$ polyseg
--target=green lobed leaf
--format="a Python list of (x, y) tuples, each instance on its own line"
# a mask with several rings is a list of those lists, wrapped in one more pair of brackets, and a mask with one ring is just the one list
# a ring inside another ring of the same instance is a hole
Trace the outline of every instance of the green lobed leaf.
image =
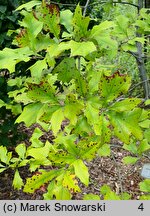
[(104, 200), (120, 200), (120, 198), (115, 192), (111, 191), (109, 193), (104, 196)]
[(58, 6), (55, 4), (54, 3), (52, 7), (50, 7), (46, 4), (42, 5), (42, 6), (39, 11), (40, 13), (38, 14), (39, 22), (40, 20), (43, 24), (43, 27), (45, 31), (49, 32), (54, 35), (57, 39), (59, 38), (60, 30), (60, 24), (59, 26), (60, 21), (59, 10)]
[(39, 139), (43, 134), (44, 133), (40, 130), (42, 129), (40, 129), (37, 127), (36, 127), (32, 135), (32, 136), (29, 141), (33, 144), (30, 145), (33, 147), (43, 147), (44, 143), (39, 140)]
[(115, 72), (114, 74), (110, 76), (106, 76), (104, 75), (102, 76), (99, 84), (99, 88), (101, 97), (102, 97), (108, 102), (113, 100), (118, 96), (121, 94), (125, 94), (128, 90), (131, 84), (131, 78), (127, 75), (123, 75), (118, 72)]
[(15, 172), (13, 181), (13, 185), (14, 189), (19, 189), (17, 190), (21, 189), (24, 184), (22, 178), (21, 179), (20, 175), (18, 171), (18, 168)]
[(0, 168), (0, 173), (4, 172), (7, 168)]
[(123, 200), (130, 200), (132, 195), (125, 192), (120, 195), (122, 201)]
[(74, 37), (76, 41), (80, 41), (80, 39), (86, 38), (88, 35), (88, 27), (90, 20), (90, 18), (88, 17), (83, 17), (81, 7), (78, 5), (80, 4), (78, 4), (75, 10), (75, 11), (72, 22), (73, 23), (74, 31), (73, 30)]
[[(54, 42), (50, 44), (47, 49), (48, 55), (50, 58), (57, 57), (66, 50), (70, 49), (70, 47), (69, 42), (54, 43)], [(71, 61), (70, 59), (69, 61)]]
[[(98, 128), (100, 132), (100, 140), (101, 146), (104, 144), (109, 143), (111, 138), (111, 134), (110, 123), (107, 118), (108, 116), (104, 114), (101, 114), (99, 120), (99, 128)], [(109, 150), (107, 148), (107, 154)]]
[(0, 108), (4, 106), (5, 106), (5, 102), (0, 99)]
[(98, 141), (96, 142), (88, 140), (82, 140), (78, 143), (79, 155), (82, 160), (87, 160), (89, 161), (96, 157), (96, 155), (98, 148), (100, 144)]
[(134, 154), (137, 154), (137, 151), (138, 149), (135, 142), (130, 142), (129, 144), (125, 144), (123, 145), (123, 149), (124, 149)]
[(75, 143), (75, 142), (77, 138), (78, 137), (74, 134), (63, 136), (63, 133), (59, 133), (61, 134), (58, 134), (56, 140), (55, 138), (55, 143), (61, 144), (62, 143), (65, 147), (65, 151), (66, 149), (68, 153), (74, 156), (74, 159), (76, 159), (76, 157), (79, 153), (79, 149), (78, 149), (76, 144)]
[(101, 156), (105, 157), (110, 156), (110, 151), (111, 153), (110, 149), (110, 145), (106, 144), (104, 144), (104, 146), (103, 144), (101, 148), (100, 146), (100, 148), (97, 153), (98, 153), (99, 156)]
[(87, 122), (91, 125), (93, 126), (94, 131), (96, 135), (101, 135), (100, 127), (99, 116), (99, 109), (96, 108), (91, 105), (92, 104), (87, 102), (86, 107), (84, 113), (87, 119)]
[(140, 189), (141, 191), (149, 193), (150, 191), (150, 179), (145, 179), (144, 181), (139, 183)]
[(24, 17), (24, 18), (20, 23), (20, 25), (26, 28), (29, 35), (30, 40), (33, 42), (33, 38), (36, 38), (39, 33), (41, 32), (43, 25), (43, 23), (38, 20), (37, 20), (33, 14), (33, 13), (28, 12), (26, 11), (22, 11), (21, 13)]
[(16, 10), (16, 11), (24, 9), (24, 8), (29, 11), (31, 9), (35, 6), (40, 5), (41, 5), (41, 1), (35, 0), (28, 2), (19, 6)]
[(60, 23), (65, 26), (65, 27), (68, 32), (72, 32), (73, 28), (72, 24), (73, 14), (70, 10), (67, 9), (67, 10), (60, 11)]
[(120, 198), (117, 194), (116, 196), (116, 193), (112, 191), (110, 187), (107, 185), (103, 185), (100, 189), (101, 194), (104, 196), (104, 200), (120, 200)]
[(36, 159), (37, 160), (43, 161), (46, 160), (47, 156), (48, 157), (51, 146), (51, 144), (47, 141), (44, 147), (36, 147), (36, 148), (34, 147), (28, 148), (26, 154), (28, 156), (30, 156)]
[(114, 133), (119, 139), (127, 144), (129, 143), (129, 137), (132, 135), (136, 137), (137, 139), (141, 140), (143, 137), (143, 133), (141, 129), (138, 124), (139, 119), (141, 115), (141, 109), (135, 108), (137, 109), (131, 110), (133, 111), (128, 111), (121, 113), (116, 112), (112, 112), (112, 111), (109, 113), (110, 121), (112, 124), (114, 128)]
[(103, 22), (98, 25), (95, 25), (92, 29), (90, 34), (90, 38), (96, 39), (104, 35), (106, 36), (106, 33), (105, 33), (107, 29), (109, 29), (115, 26), (114, 22), (110, 21), (107, 21), (107, 20)]
[(81, 112), (83, 107), (80, 103), (76, 102), (78, 103), (67, 104), (64, 108), (64, 116), (68, 119), (69, 119), (71, 124), (74, 125), (76, 125), (78, 118), (78, 116)]
[(80, 182), (84, 183), (87, 187), (89, 183), (89, 176), (88, 169), (85, 164), (84, 164), (82, 160), (79, 159), (75, 161), (72, 165), (73, 165), (75, 170), (75, 175), (82, 181)]
[(71, 50), (71, 57), (74, 56), (81, 56), (85, 57), (89, 54), (95, 51), (96, 51), (96, 47), (93, 42), (88, 41), (86, 42), (78, 42), (71, 40), (69, 43)]
[(47, 69), (47, 64), (45, 59), (43, 60), (39, 60), (35, 62), (37, 63), (34, 64), (29, 68), (31, 72), (31, 76), (34, 77), (38, 78), (39, 80), (42, 76), (44, 68), (45, 69)]
[(75, 132), (76, 133), (81, 135), (81, 134), (85, 132), (89, 134), (92, 132), (92, 128), (91, 127), (88, 123), (86, 117), (80, 116), (79, 118), (78, 116), (78, 121), (76, 125)]
[(47, 103), (52, 106), (53, 105), (57, 105), (58, 101), (57, 103), (56, 98), (52, 93), (53, 92), (46, 92), (46, 90), (39, 87), (35, 87), (35, 88), (32, 89), (34, 90), (29, 90), (27, 93), (27, 97), (31, 100), (35, 102), (40, 102), (44, 104), (48, 104)]
[(24, 143), (23, 144), (19, 144), (15, 149), (15, 150), (18, 154), (20, 158), (24, 159), (26, 151), (26, 147)]
[(53, 200), (54, 192), (55, 188), (56, 190), (56, 185), (55, 180), (54, 180), (50, 182), (47, 188), (47, 192), (43, 194), (44, 200)]
[(37, 122), (39, 116), (38, 116), (40, 112), (43, 107), (43, 104), (39, 103), (32, 103), (34, 104), (30, 104), (26, 106), (23, 110), (23, 111), (20, 116), (16, 119), (15, 123), (25, 122), (26, 126), (28, 127), (32, 125), (33, 123)]
[(147, 128), (144, 132), (144, 136), (150, 144), (150, 127), (148, 130)]
[(100, 188), (100, 191), (103, 196), (104, 195), (110, 192), (111, 192), (111, 190), (109, 186), (105, 184)]
[[(5, 48), (1, 51), (0, 52), (0, 68), (3, 69), (8, 69), (11, 73), (14, 72), (15, 72), (15, 65), (20, 62), (23, 61), (25, 61), (26, 62), (30, 60), (30, 56), (34, 54), (33, 53), (28, 47), (23, 47), (25, 48), (17, 48), (15, 49)], [(8, 63), (9, 61), (9, 65)]]
[(123, 163), (126, 164), (135, 164), (139, 158), (130, 156), (127, 156), (123, 158)]
[(111, 106), (110, 107), (111, 110), (116, 110), (114, 111), (119, 112), (128, 111), (134, 109), (136, 106), (137, 108), (137, 105), (141, 103), (141, 99), (137, 98), (128, 98), (121, 101), (117, 102), (116, 102)]
[(56, 136), (61, 127), (62, 121), (64, 120), (64, 116), (63, 107), (62, 107), (58, 109), (52, 114), (51, 118), (51, 122), (52, 130), (55, 136)]
[(149, 99), (145, 101), (145, 105), (149, 105), (150, 103), (150, 99)]
[(54, 68), (53, 73), (58, 73), (58, 76), (57, 76), (59, 80), (61, 80), (63, 82), (67, 82), (67, 83), (69, 82), (76, 77), (77, 70), (76, 65), (75, 59), (73, 58), (65, 58)]
[(145, 119), (145, 120), (139, 123), (140, 127), (145, 128), (150, 128), (150, 119)]
[(148, 144), (148, 140), (147, 139), (143, 139), (139, 145), (138, 148), (138, 150), (137, 150), (139, 154), (145, 153), (144, 152), (149, 150), (150, 148), (150, 144)]
[(83, 200), (100, 200), (100, 196), (90, 193), (91, 194), (85, 194), (83, 198)]
[(150, 200), (150, 195), (143, 195), (141, 196), (140, 196), (139, 200)]
[(124, 39), (128, 37), (128, 33), (127, 32), (129, 25), (129, 18), (127, 18), (127, 17), (123, 15), (120, 15), (116, 17), (116, 19), (115, 24), (116, 24), (114, 32), (118, 38), (123, 40)]
[(0, 161), (6, 164), (10, 164), (9, 163), (12, 157), (12, 152), (8, 152), (6, 147), (2, 146), (0, 146)]
[(66, 151), (56, 151), (58, 152), (54, 151), (56, 152), (51, 152), (49, 153), (49, 157), (52, 162), (52, 164), (55, 164), (57, 166), (65, 166), (67, 164), (72, 164), (76, 159), (74, 155), (72, 154), (66, 153)]
[(56, 200), (70, 200), (71, 199), (71, 195), (68, 189), (64, 187), (61, 185), (57, 186), (57, 184), (55, 187), (54, 194), (56, 198)]

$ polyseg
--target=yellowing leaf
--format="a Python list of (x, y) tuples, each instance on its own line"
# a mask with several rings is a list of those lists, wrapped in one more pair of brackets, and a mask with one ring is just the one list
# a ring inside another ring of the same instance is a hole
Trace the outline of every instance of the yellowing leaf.
[(80, 188), (79, 188), (77, 180), (75, 179), (75, 175), (71, 175), (68, 171), (64, 176), (63, 182), (63, 186), (67, 188), (72, 192), (77, 193), (75, 192), (80, 192)]
[(23, 191), (27, 193), (34, 193), (35, 190), (40, 188), (40, 187), (46, 183), (47, 183), (60, 174), (61, 171), (59, 170), (50, 170), (52, 171), (40, 173), (32, 176), (31, 178), (27, 178), (27, 180), (25, 185)]

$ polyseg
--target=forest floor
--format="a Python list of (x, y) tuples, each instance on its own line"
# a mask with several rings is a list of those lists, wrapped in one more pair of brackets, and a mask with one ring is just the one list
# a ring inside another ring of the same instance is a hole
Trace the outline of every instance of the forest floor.
[[(81, 184), (80, 183), (81, 193), (73, 194), (73, 200), (79, 200), (83, 199), (83, 195), (86, 194), (93, 193), (99, 195), (100, 193), (100, 187), (105, 184), (111, 187), (111, 188), (117, 195), (121, 192), (127, 192), (132, 195), (131, 200), (138, 200), (143, 193), (139, 190), (139, 183), (144, 179), (140, 175), (141, 169), (144, 164), (150, 162), (148, 158), (144, 157), (139, 160), (135, 165), (124, 165), (122, 161), (123, 157), (130, 155), (130, 153), (122, 148), (122, 143), (114, 138), (111, 143), (111, 157), (97, 157), (92, 161), (88, 162), (87, 165), (89, 169), (90, 177), (90, 182), (88, 188)], [(42, 194), (46, 192), (46, 188), (41, 188), (33, 194), (29, 194), (25, 193), (21, 190), (14, 190), (12, 186), (14, 171), (9, 169), (0, 174), (0, 200), (42, 200), (44, 195)], [(20, 168), (20, 174), (24, 181), (27, 177), (31, 177), (34, 173), (30, 173), (27, 167), (22, 167), (24, 168)], [(29, 143), (29, 139), (35, 127), (27, 128), (22, 129), (28, 134), (28, 138), (26, 141), (27, 145)], [(52, 139), (52, 134), (49, 132), (42, 136), (43, 141), (48, 139), (48, 140)]]

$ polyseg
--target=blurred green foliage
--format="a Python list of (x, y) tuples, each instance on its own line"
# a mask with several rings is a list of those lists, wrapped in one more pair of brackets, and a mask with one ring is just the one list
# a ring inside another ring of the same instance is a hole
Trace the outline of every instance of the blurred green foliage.
[(17, 12), (15, 12), (15, 10), (20, 4), (30, 1), (28, 0), (0, 0), (0, 49), (3, 49), (5, 47), (9, 47), (11, 43), (11, 37), (8, 37), (7, 34), (8, 29), (12, 29), (12, 30), (17, 28), (18, 27), (17, 23), (18, 17), (19, 16)]
[[(11, 29), (13, 30), (18, 28), (18, 22), (19, 16), (18, 12), (15, 12), (15, 9), (20, 5), (29, 1), (30, 0), (0, 0), (0, 50), (6, 47), (11, 47), (12, 37), (8, 37), (7, 34), (8, 30)], [(14, 124), (16, 118), (17, 117), (12, 115), (11, 111), (6, 109), (7, 108), (4, 107), (0, 108), (0, 132), (1, 144), (5, 146), (16, 145), (16, 143), (24, 138), (24, 134), (19, 133), (17, 129), (17, 125)], [(7, 103), (11, 102), (7, 95), (10, 90), (13, 90), (7, 85), (7, 81), (9, 77), (9, 74), (7, 70), (0, 70), (0, 99)], [(14, 76), (17, 76), (21, 67), (18, 66), (18, 73)]]

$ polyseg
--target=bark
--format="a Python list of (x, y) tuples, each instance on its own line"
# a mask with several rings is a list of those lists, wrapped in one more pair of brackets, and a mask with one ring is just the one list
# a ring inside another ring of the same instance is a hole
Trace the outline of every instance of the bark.
[[(142, 81), (144, 90), (145, 99), (146, 99), (150, 98), (150, 87), (147, 75), (147, 73), (145, 65), (143, 55), (144, 57), (143, 48), (143, 47), (141, 43), (139, 42), (136, 43), (137, 49), (137, 55), (135, 56), (137, 63), (139, 71), (140, 77)], [(144, 6), (143, 2), (142, 0), (138, 0), (139, 12)], [(142, 35), (138, 33), (138, 27), (137, 30), (136, 36), (138, 37), (142, 37)]]

